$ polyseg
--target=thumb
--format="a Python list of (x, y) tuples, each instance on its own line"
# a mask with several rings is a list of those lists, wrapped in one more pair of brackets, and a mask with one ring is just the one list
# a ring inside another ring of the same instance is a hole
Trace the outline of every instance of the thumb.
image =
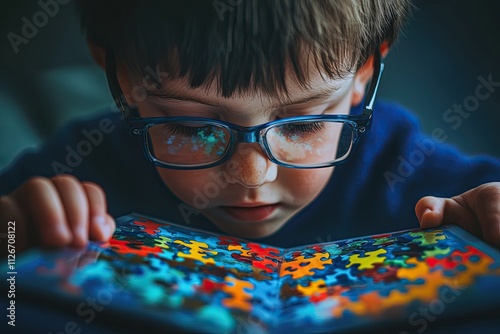
[(415, 206), (415, 212), (420, 224), (420, 228), (430, 228), (445, 224), (454, 224), (463, 228), (478, 237), (482, 236), (480, 225), (472, 209), (460, 197), (446, 198), (442, 198), (430, 196), (427, 196), (420, 199)]

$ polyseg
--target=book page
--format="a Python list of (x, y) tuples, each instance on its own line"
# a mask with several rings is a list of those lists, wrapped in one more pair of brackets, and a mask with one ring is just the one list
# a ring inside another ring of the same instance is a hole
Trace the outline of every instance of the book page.
[(53, 308), (62, 308), (77, 315), (82, 322), (104, 319), (112, 324), (125, 322), (162, 328), (202, 331), (241, 333), (282, 333), (323, 332), (370, 329), (375, 325), (398, 324), (422, 331), (429, 320), (446, 315), (457, 315), (498, 305), (500, 298), (500, 253), (455, 227), (447, 226), (430, 230), (413, 230), (298, 247), (287, 250), (150, 219), (135, 215), (118, 218), (116, 232), (111, 240), (104, 244), (91, 243), (85, 251), (66, 250), (56, 252), (36, 251), (23, 255), (18, 264), (18, 291), (32, 302), (37, 295), (44, 304), (51, 301)]
[[(276, 319), (271, 315), (276, 313), (278, 297), (278, 267), (282, 252), (280, 248), (269, 247), (235, 238), (218, 235), (171, 224), (164, 224), (133, 216), (128, 216), (117, 221), (117, 229), (112, 239), (106, 244), (91, 244), (88, 250), (82, 253), (67, 252), (65, 256), (59, 251), (51, 257), (46, 254), (36, 253), (23, 261), (23, 273), (18, 277), (26, 281), (18, 283), (25, 289), (30, 286), (33, 293), (43, 291), (51, 296), (84, 301), (88, 297), (101, 298), (107, 310), (117, 310), (125, 316), (135, 317), (135, 322), (144, 319), (153, 322), (178, 325), (182, 329), (200, 331), (208, 328), (217, 332), (244, 331), (257, 332), (266, 332)], [(37, 277), (36, 281), (30, 281), (33, 277)]]
[(279, 325), (282, 330), (292, 329), (296, 330), (312, 328), (319, 332), (330, 330), (340, 331), (350, 328), (368, 328), (378, 323), (399, 322), (416, 330), (424, 327), (430, 319), (435, 319), (443, 314), (458, 314), (491, 307), (498, 304), (500, 289), (499, 252), (480, 242), (455, 226), (446, 226), (438, 229), (406, 231), (295, 248), (286, 251), (280, 273), (280, 295), (282, 306), (280, 318), (287, 320)]

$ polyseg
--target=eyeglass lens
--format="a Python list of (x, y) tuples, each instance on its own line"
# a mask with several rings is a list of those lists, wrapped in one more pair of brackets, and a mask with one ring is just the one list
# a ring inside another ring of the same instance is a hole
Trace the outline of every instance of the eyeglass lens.
[[(351, 149), (354, 136), (354, 130), (350, 124), (336, 121), (302, 121), (282, 124), (271, 127), (261, 134), (264, 138), (271, 154), (279, 162), (296, 166), (308, 166), (342, 160), (348, 155)], [(148, 130), (150, 149), (153, 156), (160, 161), (169, 164), (183, 166), (194, 166), (214, 163), (223, 158), (230, 145), (231, 137), (230, 131), (221, 126), (213, 125), (201, 125), (197, 123), (184, 122), (182, 123), (168, 123), (152, 125)]]
[(347, 156), (350, 150), (354, 133), (350, 125), (342, 122), (326, 121), (310, 121), (312, 122), (289, 123), (276, 126), (268, 130), (266, 134), (267, 141), (272, 155), (280, 162), (297, 166), (307, 166), (331, 162), (341, 160)]

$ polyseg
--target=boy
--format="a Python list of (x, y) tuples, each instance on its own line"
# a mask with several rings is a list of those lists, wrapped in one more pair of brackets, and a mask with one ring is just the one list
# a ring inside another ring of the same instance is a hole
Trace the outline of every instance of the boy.
[(414, 119), (395, 105), (381, 103), (372, 107), (383, 66), (379, 62), (395, 39), (410, 5), (409, 1), (188, 1), (152, 2), (80, 0), (78, 5), (93, 57), (106, 71), (111, 91), (121, 112), (71, 125), (37, 152), (23, 157), (0, 176), (0, 222), (16, 221), (16, 245), (18, 250), (38, 242), (43, 245), (83, 247), (89, 240), (106, 241), (114, 231), (113, 218), (134, 211), (173, 221), (285, 247), (313, 243), (329, 236), (334, 239), (399, 230), (416, 226), (428, 227), (449, 223), (457, 224), (494, 245), (500, 244), (500, 182), (500, 161), (487, 158), (465, 158), (453, 149), (439, 144), (439, 135), (431, 139), (419, 133)]

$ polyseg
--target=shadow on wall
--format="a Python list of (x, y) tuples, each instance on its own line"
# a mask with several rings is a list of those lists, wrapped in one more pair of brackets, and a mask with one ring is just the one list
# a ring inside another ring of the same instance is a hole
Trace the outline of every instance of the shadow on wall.
[[(379, 97), (397, 101), (411, 110), (421, 119), (424, 131), (430, 133), (438, 127), (447, 135), (447, 143), (455, 145), (471, 155), (485, 153), (500, 157), (500, 133), (496, 128), (500, 121), (500, 25), (496, 14), (500, 12), (500, 3), (486, 0), (472, 2), (465, 0), (444, 0), (440, 1), (419, 1), (413, 17), (396, 47), (388, 55)], [(29, 1), (24, 0), (3, 4), (0, 12), (2, 40), (0, 44), (0, 145), (0, 168), (6, 164), (23, 148), (35, 146), (49, 136), (68, 119), (85, 115), (110, 106), (111, 102), (104, 74), (92, 61), (89, 55), (75, 15), (72, 0), (51, 0)]]

